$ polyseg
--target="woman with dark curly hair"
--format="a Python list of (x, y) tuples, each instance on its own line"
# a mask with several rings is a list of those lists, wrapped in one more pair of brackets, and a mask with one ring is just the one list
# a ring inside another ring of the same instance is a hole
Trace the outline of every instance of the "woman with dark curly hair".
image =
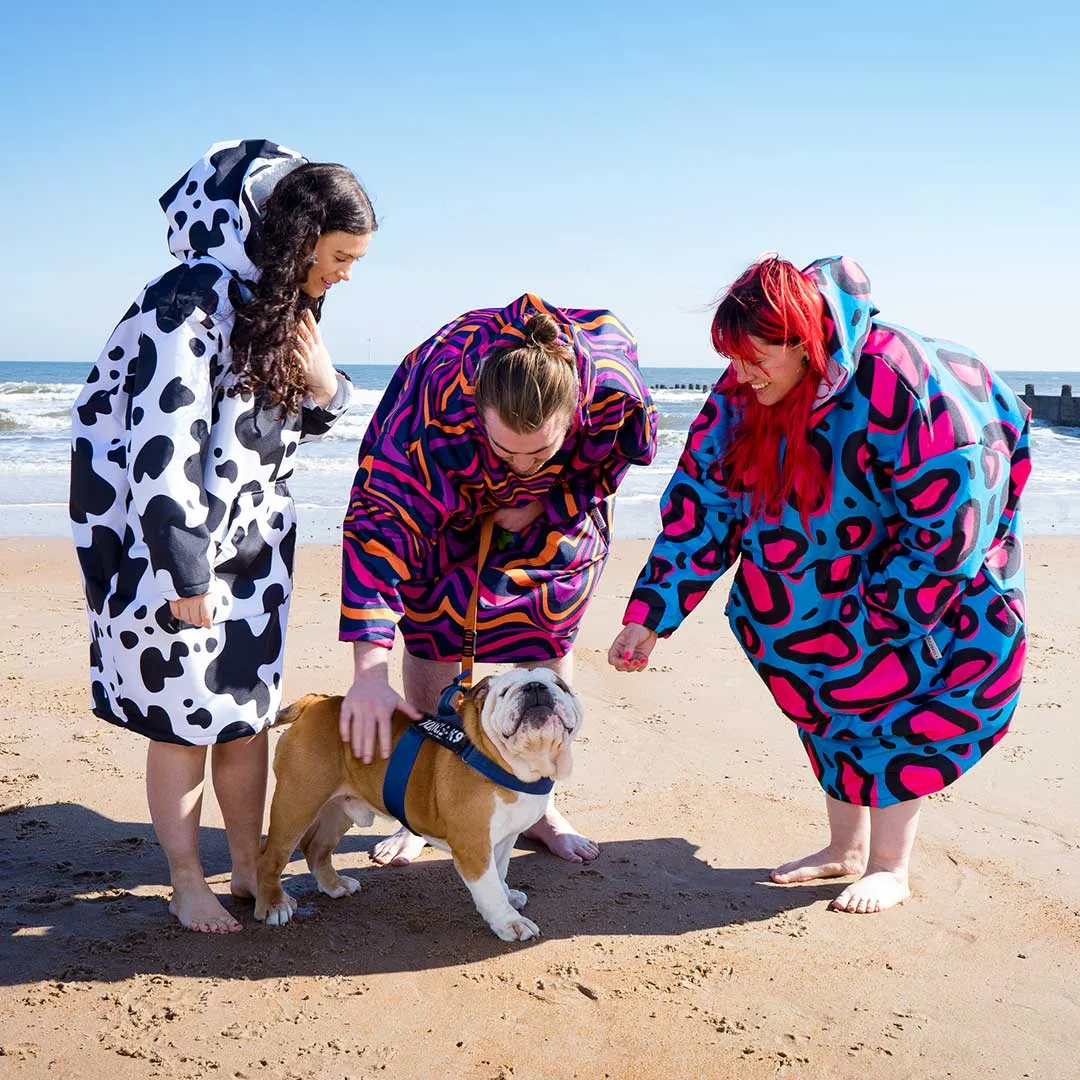
[(270, 142), (250, 140), (216, 144), (160, 200), (169, 220), (169, 245), (181, 264), (148, 285), (115, 329), (74, 407), (70, 510), (89, 614), (92, 705), (95, 715), (148, 737), (147, 794), (153, 825), (169, 862), (173, 893), (170, 910), (185, 927), (209, 933), (241, 929), (206, 884), (197, 845), (207, 745), (213, 745), (213, 783), (225, 823), (232, 862), (232, 894), (252, 896), (267, 781), (267, 729), (278, 709), (297, 516), (287, 485), (299, 442), (323, 435), (348, 406), (351, 384), (332, 365), (317, 324), (326, 292), (349, 275), (377, 226), (371, 203), (355, 177), (341, 165), (317, 164)]

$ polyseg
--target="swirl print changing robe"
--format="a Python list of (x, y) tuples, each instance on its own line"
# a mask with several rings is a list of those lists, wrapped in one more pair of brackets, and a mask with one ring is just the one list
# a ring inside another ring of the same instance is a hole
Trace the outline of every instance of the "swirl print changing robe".
[[(358, 468), (343, 529), (341, 638), (391, 646), (397, 619), (409, 653), (427, 660), (460, 660), (466, 611), (476, 578), (480, 517), (489, 511), (540, 502), (543, 512), (526, 530), (498, 535), (481, 573), (476, 649), (478, 661), (519, 662), (557, 658), (568, 652), (609, 550), (606, 498), (614, 493), (631, 464), (649, 464), (656, 449), (656, 412), (637, 366), (636, 343), (622, 323), (607, 311), (556, 308), (528, 293), (506, 307), (471, 311), (452, 321), (405, 358), (385, 392), (360, 446)], [(485, 353), (522, 344), (524, 322), (543, 311), (557, 320), (562, 341), (573, 348), (579, 376), (579, 404), (562, 447), (537, 473), (521, 477), (496, 455), (487, 442), (473, 401), (477, 371)]]
[[(348, 406), (350, 383), (340, 372), (338, 393), (326, 409), (307, 398), (300, 413), (286, 417), (249, 393), (228, 395), (236, 380), (230, 369), (234, 295), (259, 276), (247, 250), (256, 237), (259, 211), (277, 179), (306, 159), (271, 142), (251, 140), (216, 144), (159, 200), (168, 217), (170, 249), (181, 263), (147, 286), (114, 330), (73, 408), (70, 513), (89, 617), (92, 708), (97, 716), (158, 741), (202, 745), (252, 735), (273, 722), (278, 706), (296, 534), (296, 513), (288, 487), (298, 442), (323, 435)], [(209, 592), (216, 612), (210, 630), (175, 621), (167, 601)]]
[(720, 468), (737, 407), (735, 371), (724, 373), (691, 429), (683, 455), (662, 502), (663, 529), (632, 593), (624, 621), (641, 623), (664, 637), (672, 633), (726, 569), (738, 563), (726, 611), (731, 627), (780, 709), (796, 723), (814, 771), (828, 796), (850, 803), (880, 807), (932, 793), (955, 781), (1004, 735), (1018, 700), (1026, 643), (1023, 561), (1019, 499), (1030, 471), (1027, 406), (967, 349), (876, 320), (867, 277), (854, 262), (833, 257), (805, 270), (824, 298), (830, 363), (811, 417), (811, 441), (832, 477), (831, 501), (804, 526), (797, 510), (787, 506), (779, 519), (755, 520), (749, 514), (749, 495), (730, 494)]

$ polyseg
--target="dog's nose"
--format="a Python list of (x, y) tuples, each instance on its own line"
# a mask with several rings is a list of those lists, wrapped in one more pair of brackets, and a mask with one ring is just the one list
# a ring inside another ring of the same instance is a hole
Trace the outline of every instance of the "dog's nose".
[(524, 685), (521, 690), (526, 706), (534, 706), (538, 705), (551, 707), (555, 702), (548, 684), (540, 681), (534, 681)]
[(522, 686), (518, 700), (520, 711), (520, 722), (526, 726), (542, 726), (548, 722), (555, 709), (555, 700), (548, 685), (542, 682), (534, 681)]

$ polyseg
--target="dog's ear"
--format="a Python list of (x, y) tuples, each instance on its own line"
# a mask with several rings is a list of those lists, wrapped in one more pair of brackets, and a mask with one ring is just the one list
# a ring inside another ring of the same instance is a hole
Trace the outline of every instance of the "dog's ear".
[(304, 696), (288, 706), (281, 708), (277, 714), (275, 721), (275, 726), (284, 726), (294, 722), (311, 706), (326, 700), (329, 695), (312, 693)]
[(571, 688), (558, 674), (553, 672), (553, 673), (557, 686), (569, 696), (573, 696), (573, 692)]
[(559, 780), (565, 780), (571, 773), (573, 764), (572, 759), (572, 743), (570, 739), (566, 738), (556, 756), (555, 763), (556, 768), (554, 779)]
[(475, 705), (478, 713), (482, 711), (484, 703), (489, 692), (490, 686), (491, 676), (486, 676), (465, 693), (464, 700), (470, 702)]

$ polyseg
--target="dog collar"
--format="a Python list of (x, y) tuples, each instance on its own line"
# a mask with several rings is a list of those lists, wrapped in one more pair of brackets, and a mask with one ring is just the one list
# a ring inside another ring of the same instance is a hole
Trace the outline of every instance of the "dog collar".
[(445, 709), (446, 694), (438, 716), (426, 716), (410, 725), (404, 732), (392, 752), (384, 779), (382, 795), (385, 808), (408, 829), (413, 831), (405, 815), (405, 796), (407, 785), (419, 751), (425, 740), (430, 740), (458, 755), (463, 762), (495, 783), (508, 789), (527, 794), (547, 794), (553, 789), (554, 781), (549, 778), (531, 782), (523, 781), (488, 757), (473, 744), (462, 727), (456, 713), (448, 713)]

